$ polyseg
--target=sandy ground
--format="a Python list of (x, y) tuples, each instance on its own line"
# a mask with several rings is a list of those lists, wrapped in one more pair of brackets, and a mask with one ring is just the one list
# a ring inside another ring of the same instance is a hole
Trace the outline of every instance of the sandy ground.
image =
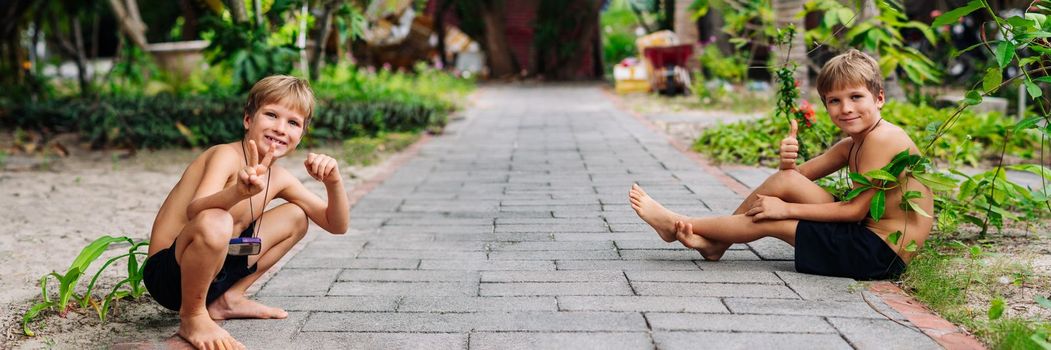
[[(157, 210), (188, 164), (201, 150), (142, 151), (130, 156), (126, 151), (88, 151), (72, 149), (74, 155), (66, 157), (35, 155), (8, 155), (0, 172), (0, 257), (0, 327), (5, 332), (0, 339), (0, 348), (85, 348), (127, 341), (145, 341), (163, 339), (175, 333), (178, 323), (177, 315), (160, 307), (147, 297), (134, 301), (120, 303), (106, 323), (100, 322), (94, 309), (73, 309), (62, 318), (51, 313), (38, 318), (43, 321), (33, 323), (37, 337), (29, 338), (21, 334), (21, 317), (31, 304), (40, 300), (39, 277), (52, 271), (64, 271), (83, 247), (101, 235), (123, 236), (147, 240)], [(302, 149), (280, 162), (317, 194), (324, 196), (324, 186), (308, 176), (302, 165), (306, 152)], [(370, 167), (344, 166), (341, 170), (349, 190), (363, 178), (369, 178), (384, 166), (384, 161)], [(112, 286), (126, 265), (122, 263), (100, 280), (103, 287)], [(342, 161), (339, 149), (330, 147), (309, 150), (330, 154)], [(128, 245), (112, 247), (102, 258), (127, 252)], [(10, 146), (10, 135), (0, 134), (0, 146)], [(89, 275), (82, 278), (79, 290), (83, 291), (90, 279)], [(101, 258), (91, 267), (90, 274), (103, 264)], [(57, 283), (51, 283), (52, 290), (57, 290)]]

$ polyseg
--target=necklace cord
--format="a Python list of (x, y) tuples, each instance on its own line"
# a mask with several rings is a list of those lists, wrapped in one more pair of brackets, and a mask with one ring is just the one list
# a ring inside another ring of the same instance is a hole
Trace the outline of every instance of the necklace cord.
[[(265, 205), (266, 199), (268, 195), (268, 191), (270, 182), (270, 172), (268, 167), (267, 176), (267, 181), (266, 185), (264, 189), (264, 206), (257, 220), (254, 214), (254, 209), (251, 196), (248, 198), (250, 207), (250, 214), (255, 222), (256, 220), (255, 228), (252, 233), (252, 238), (257, 236), (261, 226), (263, 215), (265, 212)], [(241, 139), (241, 145), (242, 149), (246, 167), (248, 166), (247, 152), (244, 145), (244, 139)]]

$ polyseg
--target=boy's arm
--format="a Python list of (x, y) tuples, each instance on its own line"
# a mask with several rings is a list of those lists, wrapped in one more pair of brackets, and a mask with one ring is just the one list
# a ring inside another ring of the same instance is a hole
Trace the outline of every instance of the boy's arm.
[(801, 174), (812, 181), (822, 178), (842, 168), (847, 165), (849, 149), (852, 142), (848, 137), (836, 143), (825, 152), (807, 161), (796, 168)]
[(225, 147), (218, 146), (205, 165), (201, 180), (192, 200), (186, 209), (187, 220), (192, 220), (197, 214), (206, 209), (216, 208), (227, 210), (245, 198), (238, 193), (237, 186), (224, 187), (229, 176), (238, 170), (240, 162), (236, 153)]
[[(288, 174), (291, 184), (281, 191), (278, 196), (302, 208), (308, 217), (328, 232), (335, 234), (344, 234), (349, 226), (349, 201), (338, 169), (334, 169), (321, 179), (325, 185), (328, 201), (324, 200), (308, 190), (300, 181)], [(308, 171), (313, 177), (315, 173), (308, 165)], [(316, 170), (320, 172), (324, 170)]]
[[(870, 202), (876, 191), (871, 189), (866, 191), (849, 201), (816, 204), (786, 203), (778, 198), (760, 195), (746, 215), (753, 216), (753, 220), (776, 219), (793, 219), (826, 222), (855, 222), (863, 220), (869, 212)], [(859, 172), (863, 173), (880, 168), (890, 162), (896, 154), (900, 152), (900, 148), (907, 148), (910, 143), (896, 138), (901, 137), (908, 137), (903, 134), (899, 136), (888, 133), (868, 135), (873, 139), (864, 151), (865, 156), (859, 167)], [(834, 148), (846, 143), (840, 141)], [(817, 171), (823, 168), (815, 167), (813, 171)]]

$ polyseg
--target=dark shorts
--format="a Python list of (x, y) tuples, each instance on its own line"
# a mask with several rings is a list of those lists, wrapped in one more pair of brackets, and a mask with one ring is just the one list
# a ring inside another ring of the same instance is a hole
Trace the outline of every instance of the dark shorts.
[(906, 266), (902, 259), (876, 234), (860, 223), (829, 223), (800, 220), (796, 230), (795, 255), (795, 266), (797, 271), (803, 273), (868, 280), (895, 278), (904, 272)]
[[(179, 311), (181, 304), (181, 270), (175, 258), (175, 241), (170, 247), (162, 250), (147, 259), (144, 268), (143, 282), (152, 297), (161, 305), (171, 310)], [(256, 271), (256, 265), (249, 267), (247, 263), (247, 256), (233, 256), (227, 255), (221, 269), (209, 286), (206, 298), (206, 305), (218, 298), (238, 281)], [(255, 226), (254, 221), (241, 233), (239, 237), (251, 237)]]

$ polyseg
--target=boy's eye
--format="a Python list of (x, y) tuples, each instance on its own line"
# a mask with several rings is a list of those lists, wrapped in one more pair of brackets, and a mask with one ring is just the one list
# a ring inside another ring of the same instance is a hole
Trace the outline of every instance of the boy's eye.
[(293, 120), (293, 121), (288, 122), (292, 125), (295, 126), (299, 127), (298, 126), (300, 125), (299, 122)]
[(267, 116), (272, 118), (276, 118), (276, 115), (273, 113), (266, 113)]

